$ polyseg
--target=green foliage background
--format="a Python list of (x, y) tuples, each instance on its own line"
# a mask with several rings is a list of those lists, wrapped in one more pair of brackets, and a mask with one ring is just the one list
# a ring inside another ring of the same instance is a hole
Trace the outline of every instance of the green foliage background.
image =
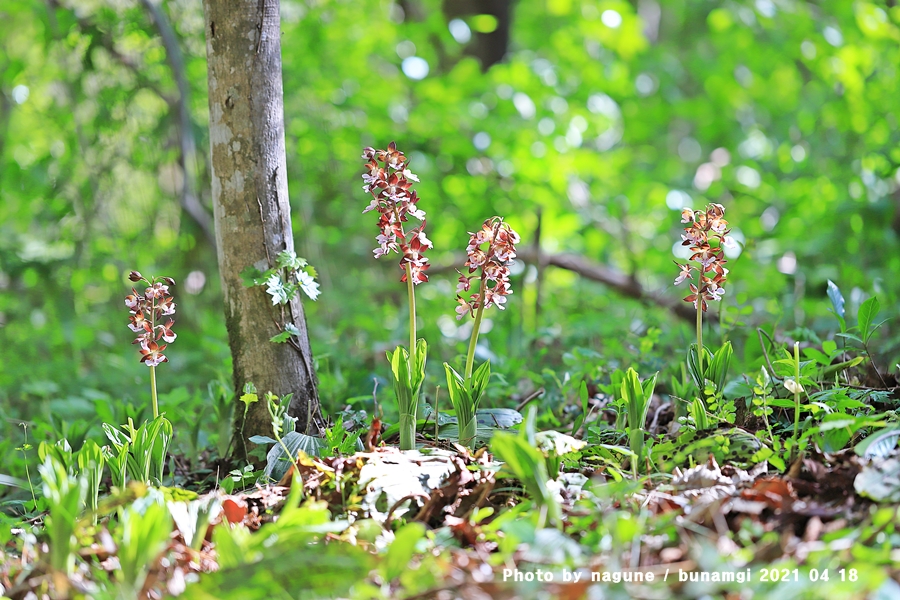
[[(753, 363), (759, 352), (750, 324), (811, 339), (831, 334), (837, 325), (826, 310), (825, 285), (830, 277), (846, 292), (850, 316), (868, 295), (878, 294), (887, 316), (895, 316), (900, 266), (898, 235), (900, 8), (871, 2), (616, 0), (524, 0), (514, 5), (508, 58), (485, 72), (452, 35), (438, 1), (282, 0), (285, 107), (290, 190), (298, 252), (318, 268), (323, 298), (305, 305), (327, 408), (371, 394), (373, 377), (387, 377), (384, 350), (404, 341), (405, 293), (394, 259), (372, 260), (376, 227), (362, 190), (360, 148), (395, 141), (411, 158), (434, 249), (429, 255), (436, 265), (448, 265), (465, 247), (467, 232), (495, 213), (504, 216), (530, 245), (541, 212), (543, 250), (574, 252), (632, 275), (648, 289), (676, 297), (672, 260), (682, 206), (721, 202), (744, 248), (732, 267), (719, 333), (735, 339), (740, 359)], [(162, 6), (178, 36), (191, 95), (187, 99), (199, 151), (178, 167), (177, 87), (158, 34), (142, 3), (114, 0), (7, 1), (0, 4), (0, 401), (0, 451), (7, 454), (22, 441), (13, 421), (29, 418), (63, 430), (84, 418), (83, 426), (145, 406), (148, 374), (130, 343), (123, 303), (129, 269), (176, 278), (177, 339), (160, 374), (163, 409), (190, 423), (207, 410), (207, 380), (231, 378), (214, 249), (179, 204), (181, 180), (191, 177), (209, 207), (204, 25), (198, 1), (172, 0)], [(542, 367), (558, 365), (579, 346), (598, 353), (595, 365), (640, 363), (675, 371), (692, 329), (666, 310), (641, 304), (563, 270), (545, 270), (540, 313), (536, 309), (535, 266), (518, 275), (508, 311), (492, 313), (483, 341), (508, 385), (496, 388), (505, 396), (543, 382)], [(421, 332), (432, 348), (430, 392), (441, 381), (440, 362), (462, 353), (467, 331), (454, 320), (453, 270), (419, 287)], [(402, 70), (403, 58), (413, 54), (429, 62), (427, 78), (412, 80)], [(889, 323), (878, 350), (894, 365), (898, 346)], [(469, 28), (491, 27), (474, 15)]]

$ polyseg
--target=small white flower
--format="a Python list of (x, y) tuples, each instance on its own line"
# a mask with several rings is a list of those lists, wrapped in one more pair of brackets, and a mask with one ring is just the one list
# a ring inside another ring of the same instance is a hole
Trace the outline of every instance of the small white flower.
[(795, 380), (796, 379), (791, 378), (786, 378), (783, 384), (786, 389), (790, 392), (795, 394), (804, 392), (804, 387)]

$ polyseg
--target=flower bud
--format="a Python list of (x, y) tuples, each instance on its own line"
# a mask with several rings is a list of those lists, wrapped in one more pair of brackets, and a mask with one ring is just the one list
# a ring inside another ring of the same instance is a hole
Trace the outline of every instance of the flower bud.
[(133, 270), (129, 273), (128, 279), (132, 282), (137, 282), (142, 280), (143, 279), (142, 275), (137, 271)]

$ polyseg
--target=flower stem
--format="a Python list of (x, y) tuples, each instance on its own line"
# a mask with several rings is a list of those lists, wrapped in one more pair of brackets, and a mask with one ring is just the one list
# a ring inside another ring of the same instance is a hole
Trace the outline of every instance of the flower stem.
[[(154, 420), (159, 416), (157, 395), (157, 391), (155, 371), (155, 366), (150, 366), (150, 371), (151, 393), (153, 414)], [(151, 304), (151, 331), (155, 336), (156, 330), (156, 314), (157, 312), (156, 297), (153, 297)], [(153, 285), (155, 278), (154, 276), (153, 280), (148, 281), (148, 284)]]
[(416, 340), (417, 333), (416, 328), (416, 309), (414, 289), (414, 283), (412, 277), (411, 265), (407, 262), (405, 266), (407, 279), (409, 304), (409, 320), (410, 340), (409, 353), (412, 365), (412, 358), (415, 352)]
[(415, 442), (417, 419), (416, 411), (413, 412), (401, 413), (399, 417), (400, 450), (415, 450), (416, 446)]
[(795, 384), (794, 395), (795, 412), (792, 441), (792, 454), (796, 454), (797, 450), (796, 446), (799, 427), (800, 399), (800, 369), (799, 342), (795, 342), (794, 347), (794, 380)]
[(696, 301), (697, 305), (696, 333), (697, 337), (698, 366), (701, 385), (700, 394), (703, 395), (705, 385), (704, 356), (704, 351), (702, 335), (702, 298), (700, 297), (698, 291), (698, 297)]
[(159, 415), (157, 396), (157, 391), (155, 371), (155, 366), (151, 366), (150, 369), (151, 396), (152, 400), (152, 406), (154, 419), (158, 417)]
[[(406, 263), (405, 265), (410, 310), (409, 315), (410, 345), (409, 350), (407, 371), (411, 380), (400, 384), (411, 388), (407, 391), (412, 397), (408, 399), (406, 403), (400, 400), (400, 450), (415, 450), (415, 442), (417, 414), (418, 388), (411, 389), (416, 377), (414, 370), (416, 363), (416, 313), (414, 289), (415, 285), (412, 278), (412, 271), (410, 263)], [(394, 352), (400, 352), (399, 348)]]
[(464, 377), (464, 381), (468, 382), (472, 376), (474, 363), (474, 356), (485, 304), (486, 281), (483, 275), (480, 290), (480, 299), (479, 306), (476, 312), (474, 320), (473, 328), (468, 350)]

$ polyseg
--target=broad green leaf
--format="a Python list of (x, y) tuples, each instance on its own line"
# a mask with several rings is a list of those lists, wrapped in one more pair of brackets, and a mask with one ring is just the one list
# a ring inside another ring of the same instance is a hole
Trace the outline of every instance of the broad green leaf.
[(767, 461), (780, 472), (784, 472), (786, 468), (786, 464), (782, 458), (774, 454), (767, 458)]
[(865, 344), (864, 340), (860, 337), (856, 335), (847, 333), (838, 333), (834, 336), (840, 337), (858, 342), (862, 345)]
[(874, 319), (880, 310), (880, 304), (876, 296), (872, 296), (862, 303), (858, 312), (858, 317), (859, 335), (862, 337), (863, 343), (867, 343), (873, 331), (873, 325)]
[(476, 408), (482, 396), (488, 385), (491, 373), (490, 365), (490, 361), (485, 361), (474, 371), (470, 385), (472, 392), (471, 396)]
[(64, 466), (49, 456), (37, 467), (42, 480), (42, 490), (49, 503), (49, 516), (45, 518), (44, 525), (50, 539), (50, 565), (58, 571), (71, 575), (74, 570), (77, 541), (74, 534), (77, 521), (87, 490), (87, 480), (83, 477), (74, 477), (68, 474)]
[(523, 415), (514, 409), (508, 408), (485, 408), (476, 410), (476, 417), (480, 425), (488, 425), (505, 429), (515, 426), (523, 421)]
[(264, 471), (265, 475), (276, 481), (280, 480), (287, 471), (291, 464), (288, 454), (295, 459), (301, 451), (310, 456), (319, 456), (322, 448), (327, 447), (327, 442), (323, 439), (298, 432), (291, 431), (282, 438), (283, 445), (276, 442), (267, 454), (267, 463)]
[(821, 370), (821, 377), (828, 377), (836, 373), (845, 369), (854, 367), (860, 364), (866, 360), (864, 356), (857, 356), (850, 360), (833, 365), (829, 365)]
[(255, 444), (273, 444), (278, 441), (268, 436), (256, 435), (249, 438), (248, 437), (248, 441)]
[(259, 279), (263, 277), (263, 273), (258, 269), (252, 266), (248, 266), (241, 271), (240, 276), (245, 287), (251, 287), (258, 285)]
[(291, 333), (287, 331), (284, 331), (272, 337), (271, 337), (269, 341), (275, 343), (283, 343), (288, 341), (291, 337)]
[(819, 431), (826, 431), (843, 428), (852, 427), (860, 423), (865, 423), (866, 419), (858, 419), (848, 415), (836, 413), (826, 415), (819, 427)]
[(621, 394), (626, 403), (628, 415), (628, 426), (633, 429), (643, 427), (646, 414), (647, 403), (643, 389), (637, 373), (633, 368), (629, 368), (622, 383), (622, 390)]
[(885, 458), (890, 455), (897, 446), (900, 439), (900, 426), (894, 426), (879, 430), (871, 434), (861, 442), (855, 446), (854, 451), (859, 455), (865, 458)]
[(698, 430), (704, 430), (710, 428), (709, 419), (706, 410), (706, 408), (702, 400), (698, 397), (691, 402), (689, 406), (690, 413)]
[(713, 356), (705, 369), (706, 373), (706, 379), (711, 380), (715, 383), (717, 393), (721, 393), (724, 389), (728, 370), (733, 354), (733, 348), (731, 342), (725, 342)]
[(855, 477), (854, 487), (858, 494), (878, 502), (900, 503), (900, 458), (889, 458), (881, 461), (875, 461), (863, 466), (862, 471)]
[(399, 529), (389, 547), (382, 566), (382, 571), (385, 581), (391, 582), (408, 568), (418, 542), (424, 537), (425, 529), (421, 523), (412, 522), (405, 525)]
[(705, 389), (706, 385), (705, 381), (707, 370), (712, 359), (712, 353), (705, 347), (702, 349), (704, 358), (703, 362), (704, 366), (704, 373), (700, 373), (698, 359), (697, 348), (697, 344), (691, 344), (688, 349), (687, 355), (688, 359), (688, 370), (694, 383), (701, 391)]
[(525, 431), (521, 431), (518, 436), (503, 432), (495, 434), (491, 442), (491, 450), (495, 455), (506, 463), (505, 467), (523, 484), (533, 500), (540, 505), (546, 507), (552, 521), (559, 522), (561, 515), (561, 509), (553, 494), (547, 487), (548, 476), (543, 456), (528, 439)]
[(427, 357), (427, 344), (425, 340), (420, 338), (416, 343), (413, 372), (411, 374), (411, 383), (414, 395), (417, 397), (422, 384), (424, 382)]

